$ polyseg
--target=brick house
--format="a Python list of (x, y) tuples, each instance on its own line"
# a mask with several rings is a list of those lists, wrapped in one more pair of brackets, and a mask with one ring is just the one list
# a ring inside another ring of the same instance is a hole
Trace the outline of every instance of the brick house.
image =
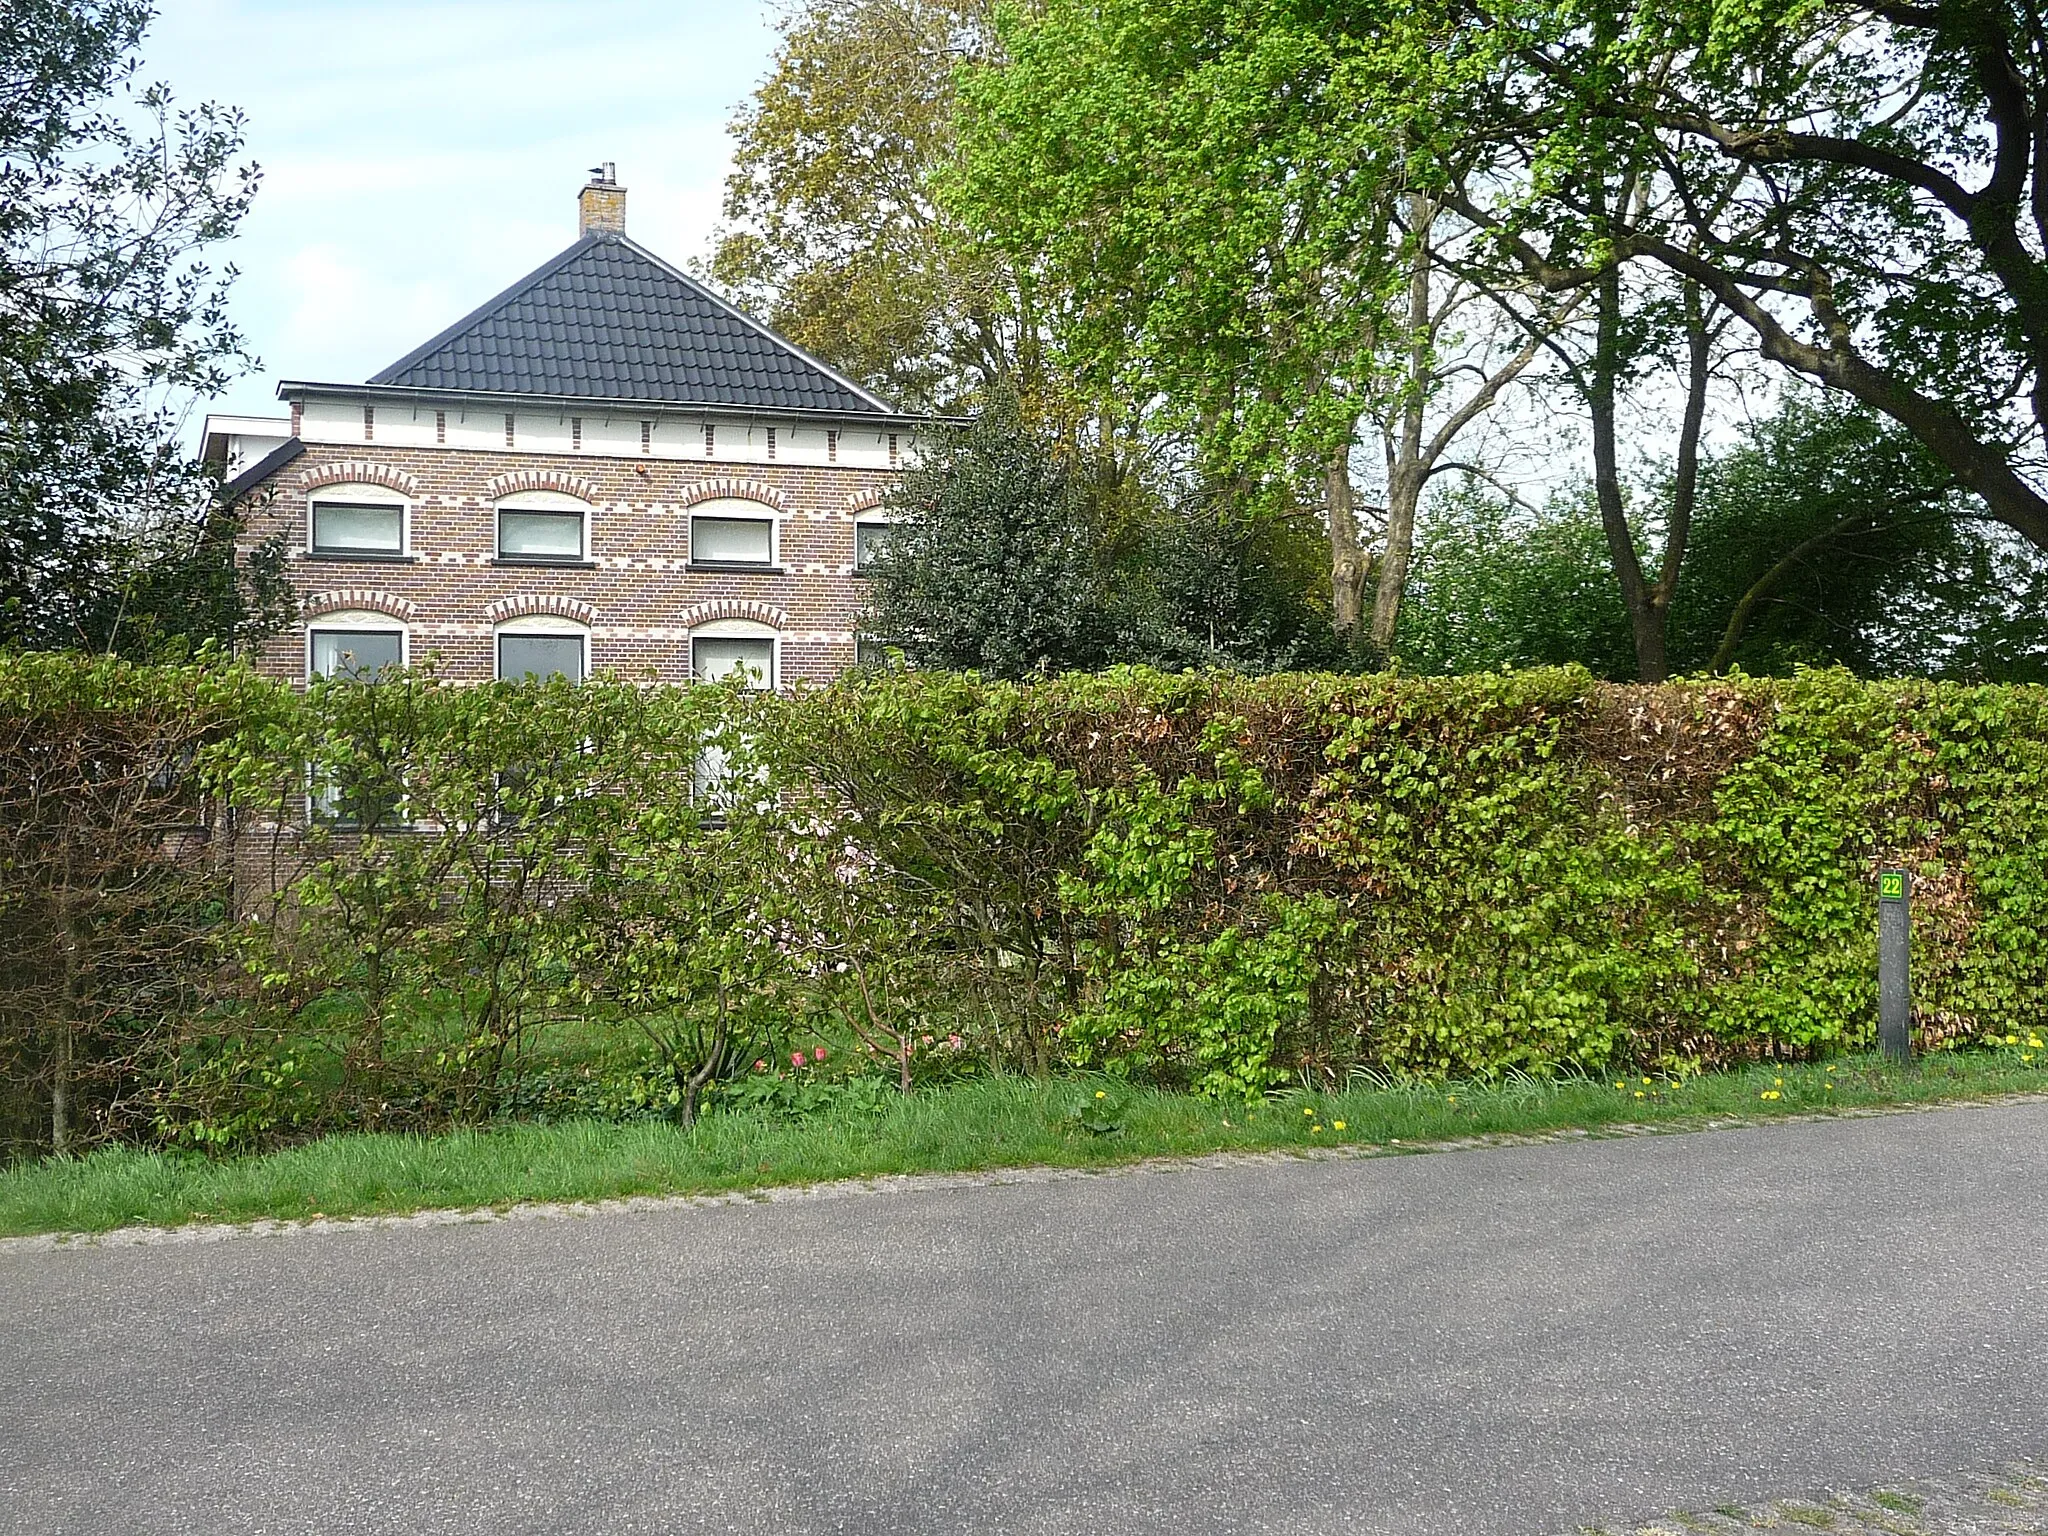
[(608, 165), (581, 189), (576, 243), (362, 385), (282, 381), (289, 419), (209, 417), (206, 450), (233, 474), (228, 489), (244, 506), (248, 546), (284, 531), (302, 619), (262, 650), (260, 668), (291, 679), (435, 659), (443, 676), (464, 680), (561, 673), (577, 680), (596, 670), (673, 682), (745, 671), (767, 686), (829, 678), (857, 661), (862, 557), (873, 547), (885, 493), (933, 419), (905, 415), (744, 314), (625, 236), (625, 194)]

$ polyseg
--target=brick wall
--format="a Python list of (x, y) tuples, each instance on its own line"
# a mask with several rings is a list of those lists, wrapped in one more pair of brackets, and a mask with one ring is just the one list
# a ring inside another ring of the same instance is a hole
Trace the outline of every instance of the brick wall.
[[(486, 680), (494, 674), (493, 635), (498, 622), (536, 613), (572, 618), (589, 626), (591, 668), (669, 682), (687, 680), (690, 628), (728, 617), (764, 621), (780, 632), (782, 680), (824, 681), (852, 664), (863, 582), (853, 575), (855, 512), (876, 504), (893, 478), (886, 472), (854, 467), (719, 463), (308, 443), (305, 452), (247, 495), (245, 545), (283, 531), (294, 552), (289, 575), (305, 609), (301, 625), (268, 643), (257, 664), (272, 675), (302, 681), (306, 668), (306, 626), (325, 612), (371, 609), (405, 622), (415, 665), (434, 655), (445, 677)], [(320, 486), (353, 482), (379, 484), (406, 495), (410, 504), (409, 556), (404, 561), (307, 555), (307, 499)], [(587, 568), (499, 563), (495, 556), (495, 499), (522, 490), (561, 490), (591, 503)], [(690, 506), (721, 495), (761, 500), (778, 512), (781, 573), (687, 571)]]

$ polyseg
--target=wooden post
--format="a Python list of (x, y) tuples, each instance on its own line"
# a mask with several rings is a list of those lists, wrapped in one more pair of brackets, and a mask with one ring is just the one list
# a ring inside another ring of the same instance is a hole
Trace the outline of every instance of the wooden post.
[(1911, 1060), (1910, 915), (1910, 875), (1903, 868), (1879, 871), (1879, 1046), (1885, 1055), (1903, 1064)]

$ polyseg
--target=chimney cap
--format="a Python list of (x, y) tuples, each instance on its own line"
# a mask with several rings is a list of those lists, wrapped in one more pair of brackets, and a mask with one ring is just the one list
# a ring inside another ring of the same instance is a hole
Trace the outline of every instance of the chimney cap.
[(590, 168), (591, 186), (615, 186), (617, 182), (615, 162), (607, 161)]

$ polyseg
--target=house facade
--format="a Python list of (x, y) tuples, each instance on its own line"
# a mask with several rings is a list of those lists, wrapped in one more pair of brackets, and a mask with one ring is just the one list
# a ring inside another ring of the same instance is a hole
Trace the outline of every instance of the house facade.
[(362, 385), (285, 380), (277, 388), (288, 418), (209, 418), (206, 450), (230, 472), (229, 491), (243, 509), (245, 549), (283, 533), (301, 616), (296, 630), (272, 639), (257, 660), (264, 672), (294, 680), (429, 663), (456, 681), (596, 672), (670, 683), (742, 673), (761, 687), (829, 679), (861, 658), (862, 560), (882, 534), (884, 498), (934, 422), (900, 413), (626, 237), (624, 191), (607, 165), (579, 194), (579, 238), (569, 248)]

